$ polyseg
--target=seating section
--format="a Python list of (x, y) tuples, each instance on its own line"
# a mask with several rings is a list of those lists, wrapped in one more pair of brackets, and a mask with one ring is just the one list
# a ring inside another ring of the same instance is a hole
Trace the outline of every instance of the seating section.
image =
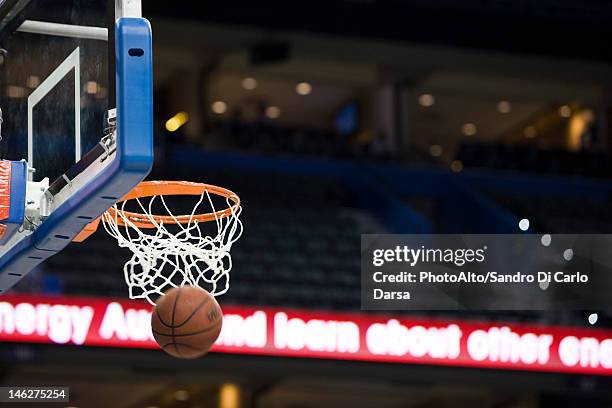
[(292, 127), (280, 126), (266, 121), (258, 122), (225, 121), (212, 123), (207, 135), (208, 147), (272, 154), (288, 154), (303, 157), (311, 156), (360, 159), (390, 160), (390, 156), (376, 147), (376, 143), (366, 142), (356, 142), (356, 138), (338, 135), (332, 132), (310, 127)]
[[(357, 141), (358, 137), (341, 136), (333, 132), (314, 128), (281, 126), (268, 121), (250, 122), (232, 120), (212, 122), (208, 130), (206, 140), (206, 148), (212, 150), (235, 150), (276, 155), (293, 155), (299, 157), (324, 157), (397, 163), (440, 165), (440, 161), (417, 149), (411, 149), (400, 156), (388, 151), (377, 144), (376, 139), (368, 141)], [(539, 173), (564, 176), (577, 176), (602, 178), (612, 176), (612, 167), (609, 155), (603, 153), (583, 152), (572, 152), (562, 149), (545, 149), (529, 145), (509, 145), (501, 143), (481, 142), (468, 142), (460, 145), (455, 158), (469, 168), (484, 168)]]
[(479, 143), (475, 142), (461, 145), (456, 157), (466, 167), (484, 168), (510, 170), (525, 172), (544, 173), (553, 175), (595, 177), (612, 177), (612, 169), (609, 156), (601, 153), (590, 153), (586, 152), (574, 153), (565, 150), (553, 149), (545, 150), (532, 146), (517, 145), (513, 146), (496, 143)]
[(565, 233), (569, 234), (580, 233), (609, 233), (612, 229), (612, 214), (608, 211), (610, 200), (596, 200), (590, 197), (577, 198), (553, 196), (549, 197), (538, 195), (521, 196), (493, 193), (489, 193), (492, 197), (511, 212), (521, 218), (529, 219), (532, 230), (536, 232), (547, 233)]
[[(360, 246), (360, 230), (356, 220), (338, 210), (330, 210), (322, 214), (312, 210), (303, 210), (296, 214), (295, 209), (258, 208), (253, 210), (243, 219), (249, 235), (234, 251), (236, 276), (228, 299), (256, 304), (301, 307), (349, 308), (357, 308), (359, 304), (360, 264), (359, 260)], [(296, 215), (301, 219), (296, 221)]]

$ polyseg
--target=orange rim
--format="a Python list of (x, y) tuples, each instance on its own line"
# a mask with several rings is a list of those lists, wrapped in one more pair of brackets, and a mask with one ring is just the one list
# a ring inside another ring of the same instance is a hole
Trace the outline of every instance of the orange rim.
[(139, 228), (156, 228), (156, 223), (171, 224), (184, 224), (195, 221), (200, 222), (208, 222), (231, 216), (240, 208), (240, 199), (236, 194), (225, 188), (207, 184), (182, 181), (146, 181), (141, 183), (120, 200), (119, 199), (118, 203), (145, 197), (179, 195), (192, 195), (199, 196), (206, 192), (229, 199), (233, 203), (228, 208), (213, 212), (201, 214), (172, 216), (160, 215), (149, 215), (110, 208), (107, 212), (116, 219), (117, 225), (125, 226), (124, 219), (114, 212), (122, 214), (125, 217), (135, 226)]

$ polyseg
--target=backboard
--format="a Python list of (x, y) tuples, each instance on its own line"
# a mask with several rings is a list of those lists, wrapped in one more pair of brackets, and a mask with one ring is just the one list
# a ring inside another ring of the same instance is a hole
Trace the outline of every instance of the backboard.
[(87, 224), (96, 218), (139, 183), (149, 173), (152, 163), (152, 114), (151, 33), (149, 23), (140, 16), (140, 0), (4, 0), (0, 5), (0, 108), (2, 112), (0, 151), (0, 160), (26, 160), (28, 168), (27, 200), (23, 225), (15, 236), (0, 246), (0, 291), (8, 289), (39, 263), (65, 247)]
[[(2, 143), (0, 143), (0, 158), (14, 160), (26, 159), (29, 166), (36, 170), (31, 172), (31, 179), (39, 181), (46, 177), (51, 181), (57, 179), (73, 164), (98, 143), (105, 127), (104, 116), (113, 105), (114, 91), (111, 95), (108, 90), (114, 86), (114, 77), (108, 74), (114, 57), (109, 54), (108, 32), (109, 18), (105, 1), (57, 1), (33, 0), (28, 3), (14, 21), (7, 21), (9, 31), (2, 31), (3, 62), (0, 77), (3, 91), (0, 95), (0, 106), (3, 111)], [(10, 24), (17, 24), (16, 31), (10, 29)], [(80, 27), (69, 33), (67, 28)]]

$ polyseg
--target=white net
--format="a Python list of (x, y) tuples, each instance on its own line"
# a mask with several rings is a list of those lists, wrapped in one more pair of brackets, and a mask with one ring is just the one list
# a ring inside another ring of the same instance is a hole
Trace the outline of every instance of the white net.
[[(230, 252), (232, 246), (241, 236), (243, 227), (239, 217), (243, 208), (234, 204), (228, 197), (225, 201), (230, 211), (228, 216), (218, 216), (209, 191), (205, 190), (200, 196), (190, 216), (174, 216), (163, 194), (142, 199), (137, 198), (119, 203), (103, 214), (102, 220), (106, 231), (117, 240), (119, 246), (130, 250), (134, 254), (124, 265), (124, 275), (131, 299), (145, 299), (151, 304), (168, 289), (185, 285), (199, 286), (215, 296), (225, 294), (229, 288), (232, 260)], [(126, 205), (131, 201), (135, 202), (142, 214), (141, 219), (126, 216)], [(209, 208), (215, 215), (214, 220), (209, 222), (197, 222), (195, 214), (205, 212), (202, 208)], [(163, 222), (153, 215), (153, 210), (158, 207), (162, 208), (170, 218), (170, 222)], [(140, 228), (137, 224), (142, 221), (152, 224), (153, 228)]]

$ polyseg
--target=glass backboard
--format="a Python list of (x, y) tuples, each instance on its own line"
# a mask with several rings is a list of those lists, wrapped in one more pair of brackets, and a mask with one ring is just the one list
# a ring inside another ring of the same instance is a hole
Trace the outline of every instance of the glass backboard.
[(0, 148), (0, 160), (25, 160), (29, 166), (24, 224), (15, 236), (0, 244), (0, 292), (10, 287), (32, 268), (62, 249), (88, 225), (139, 183), (149, 172), (153, 162), (152, 111), (152, 71), (151, 30), (148, 21), (140, 17), (140, 0), (0, 0), (0, 108), (2, 112)]
[(12, 160), (26, 159), (33, 170), (32, 180), (39, 181), (46, 177), (53, 181), (58, 178), (99, 142), (107, 125), (106, 120), (107, 112), (116, 105), (114, 99), (114, 48), (108, 33), (114, 31), (114, 2), (89, 0), (32, 0), (28, 2), (17, 2), (21, 10), (5, 17), (2, 21), (0, 40), (1, 55), (0, 86), (0, 107), (3, 112), (2, 137), (0, 144), (0, 158)]

